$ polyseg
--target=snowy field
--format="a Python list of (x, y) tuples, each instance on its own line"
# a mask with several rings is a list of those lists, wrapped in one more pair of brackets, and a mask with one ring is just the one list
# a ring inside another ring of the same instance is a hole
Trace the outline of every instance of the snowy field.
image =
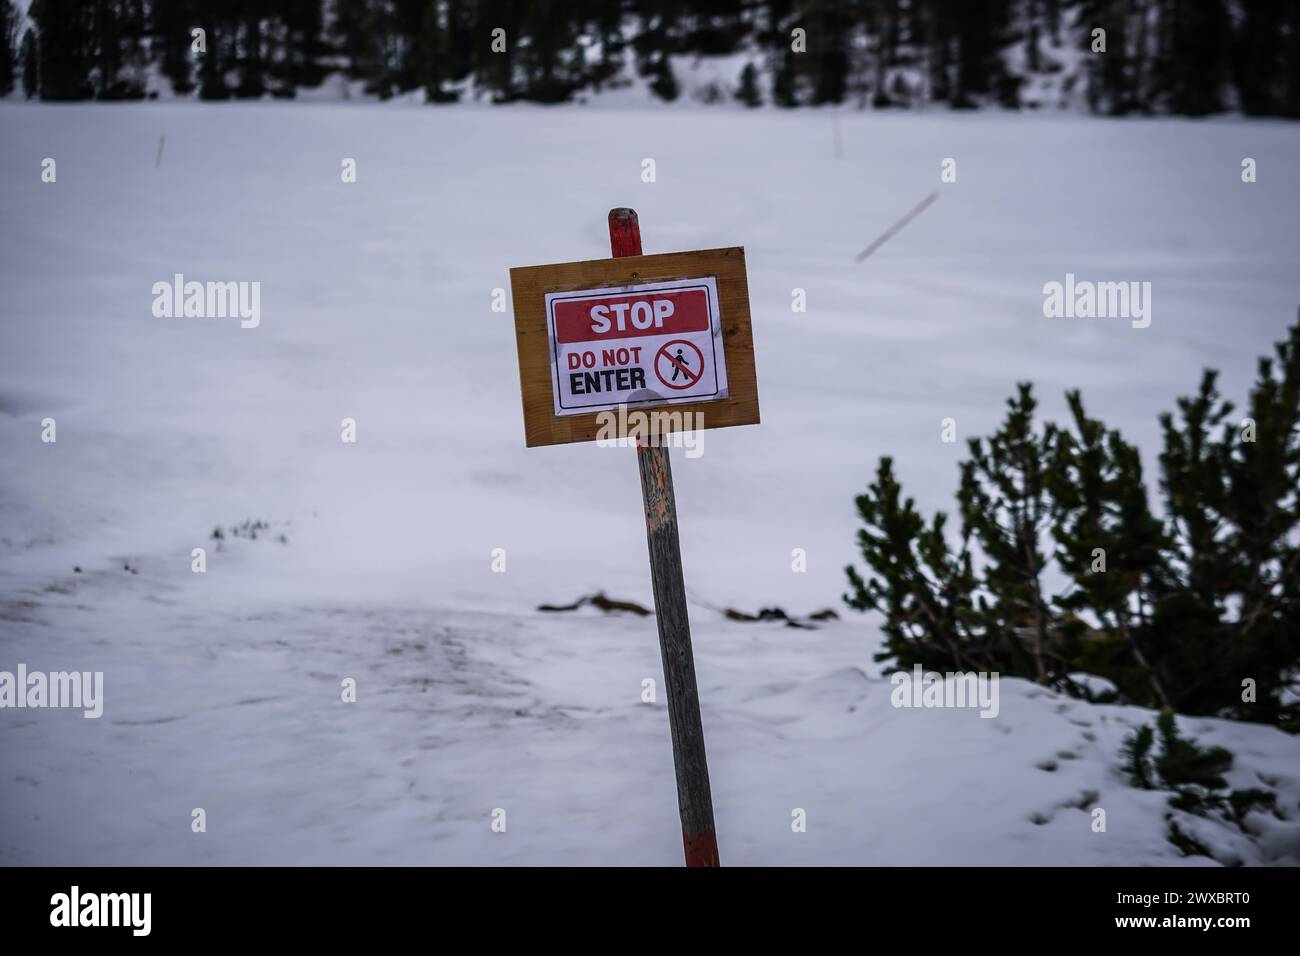
[[(949, 508), (964, 445), (940, 442), (941, 419), (954, 417), (961, 441), (993, 427), (1016, 380), (1033, 379), (1047, 415), (1061, 415), (1063, 389), (1081, 386), (1090, 411), (1138, 442), (1153, 467), (1160, 413), (1194, 388), (1203, 364), (1221, 368), (1224, 393), (1237, 400), (1300, 304), (1300, 192), (1293, 177), (1300, 123), (839, 113), (839, 156), (829, 113), (262, 104), (0, 107), (0, 670), (104, 670), (104, 718), (65, 711), (0, 711), (0, 863), (680, 863), (681, 856), (665, 705), (640, 703), (642, 679), (662, 680), (653, 620), (535, 612), (594, 591), (651, 604), (635, 453), (587, 444), (524, 450), (512, 315), (490, 309), (509, 267), (608, 256), (607, 209), (636, 207), (647, 253), (745, 245), (763, 424), (705, 432), (703, 457), (672, 460), (723, 863), (1168, 864), (1186, 862), (1164, 838), (1164, 795), (1130, 789), (1115, 769), (1120, 740), (1150, 712), (1076, 703), (1020, 681), (1003, 681), (1000, 715), (895, 709), (870, 657), (880, 641), (873, 619), (855, 614), (815, 631), (725, 622), (714, 607), (837, 608), (853, 546), (853, 500), (885, 453), (924, 508)], [(1227, 860), (1299, 863), (1300, 740), (1268, 729), (1190, 718), (1183, 729), (1237, 753), (1234, 787), (1272, 779), (1292, 824), (1261, 818), (1261, 841), (1206, 836)], [(261, 282), (261, 324), (244, 330), (237, 319), (155, 319), (151, 287), (178, 272), (193, 280)], [(1065, 277), (1153, 283), (1152, 321), (1044, 318), (1042, 285)], [(940, 199), (862, 265), (853, 256), (933, 190)], [(271, 524), (258, 540), (209, 538), (248, 518)], [(1108, 810), (1105, 835), (1073, 803)], [(207, 574), (191, 574), (191, 548), (209, 548)], [(357, 704), (339, 702), (340, 679), (357, 679)], [(193, 807), (207, 810), (208, 833), (189, 832)], [(1257, 160), (1258, 183), (1241, 183), (1241, 158)], [(791, 833), (791, 809), (807, 810), (808, 833)], [(357, 444), (340, 442), (342, 418), (357, 420)], [(940, 184), (940, 162), (957, 160), (957, 183)], [(494, 807), (508, 811), (507, 833), (490, 832)], [(339, 181), (343, 159), (356, 159), (357, 183)], [(57, 420), (57, 443), (41, 442), (42, 419)], [(43, 158), (56, 159), (57, 183), (41, 182)], [(793, 548), (806, 550), (807, 573), (791, 573)], [(806, 290), (807, 313), (791, 311), (793, 289)]]

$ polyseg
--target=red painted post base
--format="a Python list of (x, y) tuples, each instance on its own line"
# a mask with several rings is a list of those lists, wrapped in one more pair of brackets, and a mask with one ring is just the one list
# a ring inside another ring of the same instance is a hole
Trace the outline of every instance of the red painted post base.
[(683, 834), (685, 861), (687, 867), (720, 867), (720, 859), (714, 830), (709, 830), (693, 837)]

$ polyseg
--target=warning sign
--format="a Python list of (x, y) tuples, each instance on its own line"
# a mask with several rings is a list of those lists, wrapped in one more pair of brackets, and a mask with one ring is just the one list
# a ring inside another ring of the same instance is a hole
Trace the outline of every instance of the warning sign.
[(644, 425), (639, 416), (611, 414), (624, 402), (630, 411), (664, 411), (660, 424), (667, 432), (757, 424), (760, 416), (744, 248), (734, 247), (512, 267), (510, 271), (525, 443), (530, 447), (625, 437)]
[(662, 281), (622, 287), (549, 293), (545, 296), (555, 415), (571, 415), (615, 409), (620, 405), (670, 404), (676, 402), (697, 402), (728, 398), (728, 392), (716, 279), (711, 277)]

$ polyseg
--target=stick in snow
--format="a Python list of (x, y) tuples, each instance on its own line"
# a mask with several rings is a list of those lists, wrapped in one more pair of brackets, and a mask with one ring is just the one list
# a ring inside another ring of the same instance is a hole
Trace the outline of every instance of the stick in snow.
[(165, 133), (160, 138), (156, 159), (155, 168), (160, 168), (165, 141)]
[(938, 199), (938, 192), (932, 192), (904, 216), (875, 240), (865, 249), (856, 256), (855, 261), (860, 263), (891, 238), (913, 219)]

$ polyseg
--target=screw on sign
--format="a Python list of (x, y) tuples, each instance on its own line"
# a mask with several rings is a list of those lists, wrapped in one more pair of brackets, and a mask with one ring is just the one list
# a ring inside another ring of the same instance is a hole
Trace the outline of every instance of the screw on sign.
[[(526, 445), (533, 446), (595, 440), (599, 437), (636, 438), (656, 619), (664, 671), (685, 861), (688, 866), (719, 866), (719, 860), (681, 560), (675, 501), (668, 451), (658, 437), (674, 430), (756, 424), (760, 421), (743, 247), (643, 256), (638, 220), (634, 210), (619, 208), (608, 214), (612, 258), (511, 269)], [(660, 426), (647, 432), (629, 411), (660, 411)]]

